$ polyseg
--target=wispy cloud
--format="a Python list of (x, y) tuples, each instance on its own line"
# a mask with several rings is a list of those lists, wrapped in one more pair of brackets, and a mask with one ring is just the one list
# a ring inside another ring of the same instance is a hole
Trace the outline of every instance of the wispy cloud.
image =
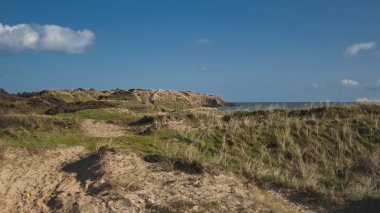
[(359, 43), (348, 46), (345, 52), (345, 55), (352, 56), (359, 54), (357, 53), (363, 50), (368, 50), (372, 49), (376, 47), (376, 43), (374, 42), (366, 42), (362, 43)]
[(197, 67), (198, 71), (203, 72), (207, 72), (209, 73), (214, 72), (218, 72), (221, 70), (217, 67), (206, 65), (202, 65), (198, 67), (198, 69)]
[(359, 82), (354, 80), (348, 79), (343, 79), (342, 81), (341, 79), (341, 83), (343, 86), (350, 87), (357, 87), (359, 84)]
[(92, 44), (95, 38), (95, 34), (91, 31), (86, 29), (76, 31), (69, 28), (56, 25), (19, 24), (14, 26), (4, 25), (0, 22), (0, 51), (13, 52), (13, 53), (26, 50), (43, 51), (53, 51), (69, 53), (82, 53), (86, 48)]
[(200, 38), (196, 40), (195, 43), (195, 44), (200, 45), (207, 45), (211, 44), (211, 43), (210, 39), (206, 38)]
[(321, 83), (313, 83), (312, 86), (312, 88), (317, 89), (325, 87), (325, 84)]

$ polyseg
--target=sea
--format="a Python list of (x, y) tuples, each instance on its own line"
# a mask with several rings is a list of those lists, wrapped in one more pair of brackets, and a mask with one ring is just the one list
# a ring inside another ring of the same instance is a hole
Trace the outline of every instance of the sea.
[(235, 102), (233, 106), (229, 106), (221, 107), (218, 108), (219, 111), (228, 112), (244, 110), (245, 111), (252, 111), (261, 109), (276, 108), (286, 108), (291, 109), (306, 108), (310, 107), (329, 106), (333, 106), (340, 105), (358, 103), (356, 102)]

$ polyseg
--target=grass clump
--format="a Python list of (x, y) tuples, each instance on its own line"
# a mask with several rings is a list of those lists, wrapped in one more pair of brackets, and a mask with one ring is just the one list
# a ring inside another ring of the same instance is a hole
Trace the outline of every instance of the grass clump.
[(9, 147), (36, 148), (47, 148), (63, 146), (84, 146), (89, 150), (94, 151), (98, 143), (106, 143), (105, 139), (99, 138), (94, 138), (86, 136), (79, 132), (71, 130), (62, 130), (60, 131), (56, 130), (48, 132), (37, 131), (33, 130), (27, 130), (20, 128), (10, 128), (5, 130), (0, 130), (0, 138), (2, 138), (1, 143), (4, 147)]

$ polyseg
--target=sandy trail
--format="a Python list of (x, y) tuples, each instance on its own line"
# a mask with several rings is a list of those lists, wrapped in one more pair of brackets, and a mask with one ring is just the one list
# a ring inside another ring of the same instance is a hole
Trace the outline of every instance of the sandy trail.
[(81, 126), (82, 130), (88, 135), (94, 137), (116, 137), (121, 136), (125, 134), (125, 130), (118, 126), (110, 123), (108, 123), (102, 120), (101, 120), (86, 119), (82, 121)]
[(88, 154), (83, 147), (74, 147), (70, 148), (58, 148), (34, 152), (18, 149), (6, 150), (0, 172), (0, 199), (1, 212), (307, 212), (306, 210), (287, 201), (281, 197), (252, 186), (248, 187), (232, 174), (214, 170), (206, 169), (201, 173), (191, 172), (185, 168), (179, 167), (172, 170), (165, 169), (160, 161), (154, 158), (146, 158), (130, 151), (110, 150), (102, 149), (97, 153)]

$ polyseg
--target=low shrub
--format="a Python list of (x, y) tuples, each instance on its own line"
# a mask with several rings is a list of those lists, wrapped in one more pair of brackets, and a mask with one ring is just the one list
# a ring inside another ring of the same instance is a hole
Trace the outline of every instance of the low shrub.
[(90, 101), (86, 102), (74, 102), (64, 103), (57, 106), (46, 111), (46, 114), (49, 115), (54, 115), (60, 113), (71, 113), (82, 110), (89, 109), (96, 109), (109, 108), (116, 107), (116, 104), (110, 102), (102, 101)]

